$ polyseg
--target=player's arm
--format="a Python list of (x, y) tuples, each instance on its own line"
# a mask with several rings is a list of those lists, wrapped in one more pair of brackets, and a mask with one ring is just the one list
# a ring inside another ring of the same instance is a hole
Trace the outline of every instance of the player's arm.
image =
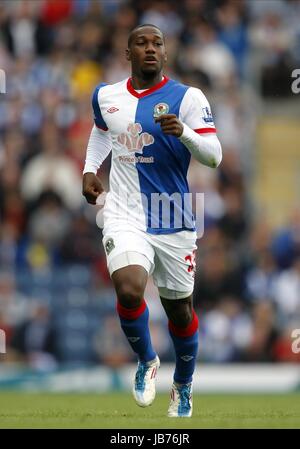
[(187, 148), (196, 160), (203, 164), (213, 168), (218, 167), (222, 159), (222, 152), (221, 145), (217, 136), (212, 117), (210, 113), (210, 107), (203, 93), (198, 89), (190, 88), (184, 98), (180, 110), (180, 116), (181, 120), (174, 114), (164, 114), (154, 120), (160, 124), (162, 131), (166, 134), (173, 135), (179, 138), (180, 140)]
[(86, 158), (83, 173), (83, 179), (82, 192), (89, 204), (96, 204), (97, 197), (104, 191), (103, 187), (97, 175), (97, 171), (112, 149), (112, 145), (111, 136), (107, 126), (102, 116), (99, 104), (99, 91), (103, 85), (99, 85), (95, 90), (92, 97), (92, 103), (94, 114), (94, 121), (95, 123), (91, 131), (86, 153)]
[(96, 204), (97, 198), (104, 190), (100, 180), (97, 175), (98, 170), (110, 152), (112, 147), (110, 133), (99, 129), (94, 125), (91, 131), (86, 153), (86, 158), (83, 173), (83, 181), (82, 192), (89, 204)]

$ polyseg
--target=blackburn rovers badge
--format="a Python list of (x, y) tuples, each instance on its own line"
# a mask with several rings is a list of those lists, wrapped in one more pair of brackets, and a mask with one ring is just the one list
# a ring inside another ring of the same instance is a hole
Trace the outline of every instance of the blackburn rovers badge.
[(114, 242), (112, 238), (109, 238), (105, 244), (105, 250), (107, 254), (108, 255), (109, 255), (111, 251), (115, 248)]
[(169, 105), (165, 103), (159, 103), (154, 106), (154, 110), (153, 114), (154, 118), (158, 118), (160, 116), (169, 112)]

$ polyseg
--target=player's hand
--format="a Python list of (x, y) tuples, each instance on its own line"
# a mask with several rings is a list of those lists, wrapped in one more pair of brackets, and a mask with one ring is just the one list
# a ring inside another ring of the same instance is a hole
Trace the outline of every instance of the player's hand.
[(98, 177), (93, 173), (85, 173), (83, 176), (83, 182), (82, 193), (85, 197), (88, 203), (95, 205), (96, 203), (97, 198), (104, 190), (100, 181)]
[(183, 125), (180, 121), (175, 114), (163, 114), (158, 117), (155, 118), (155, 123), (160, 123), (161, 127), (161, 129), (165, 134), (172, 135), (179, 137), (182, 135), (183, 131)]

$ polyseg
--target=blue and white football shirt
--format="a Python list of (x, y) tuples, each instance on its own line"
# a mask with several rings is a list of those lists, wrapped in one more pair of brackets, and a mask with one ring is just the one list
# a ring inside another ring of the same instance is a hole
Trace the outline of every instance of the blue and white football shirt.
[(130, 78), (112, 85), (101, 84), (95, 89), (92, 101), (96, 126), (109, 134), (111, 140), (112, 158), (110, 177), (110, 190), (107, 196), (104, 211), (104, 222), (118, 222), (121, 226), (126, 223), (152, 234), (166, 234), (186, 230), (194, 230), (194, 218), (192, 214), (187, 175), (191, 154), (177, 137), (164, 134), (161, 130), (160, 124), (155, 123), (154, 116), (166, 113), (175, 114), (181, 121), (200, 134), (216, 132), (209, 104), (204, 94), (198, 89), (184, 85), (165, 76), (159, 84), (140, 92), (133, 89)]

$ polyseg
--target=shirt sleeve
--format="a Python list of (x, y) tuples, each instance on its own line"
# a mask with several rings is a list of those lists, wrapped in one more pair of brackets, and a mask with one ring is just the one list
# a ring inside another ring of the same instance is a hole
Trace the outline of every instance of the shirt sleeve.
[(209, 103), (202, 91), (198, 88), (190, 87), (183, 98), (180, 108), (179, 115), (179, 119), (195, 132), (199, 134), (207, 134), (216, 133), (214, 121)]
[(97, 127), (104, 131), (107, 131), (108, 129), (107, 125), (102, 116), (100, 106), (100, 96), (101, 88), (105, 86), (106, 85), (105, 83), (101, 83), (101, 84), (97, 86), (93, 93), (92, 100), (92, 104), (94, 115), (94, 122)]
[(99, 168), (110, 152), (112, 148), (112, 142), (110, 132), (104, 131), (98, 128), (94, 125), (91, 132), (87, 148), (85, 164), (83, 174), (90, 172), (96, 174)]
[(186, 147), (190, 152), (195, 159), (204, 165), (214, 168), (218, 167), (220, 165), (222, 158), (222, 150), (221, 145), (216, 134), (209, 133), (202, 135), (194, 131), (185, 124), (184, 125), (183, 132), (179, 139)]

